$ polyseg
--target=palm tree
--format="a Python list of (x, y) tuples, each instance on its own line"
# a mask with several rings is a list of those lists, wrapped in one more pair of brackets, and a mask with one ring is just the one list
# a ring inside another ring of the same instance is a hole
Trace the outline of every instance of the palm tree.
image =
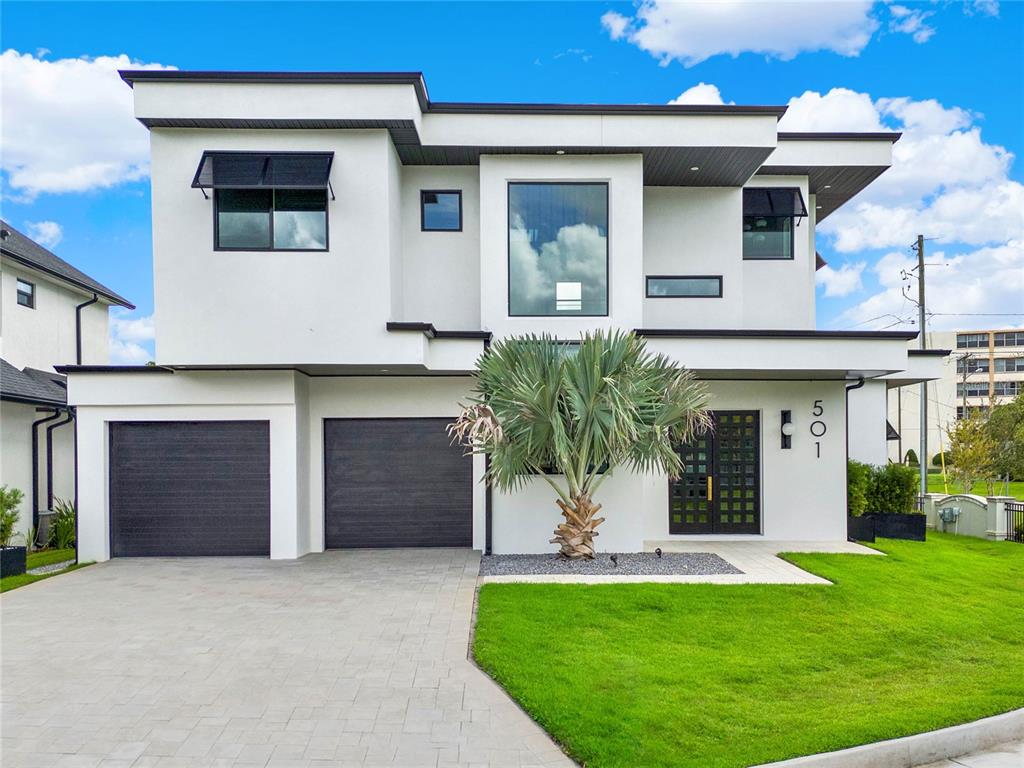
[(662, 472), (676, 478), (682, 468), (674, 446), (712, 427), (706, 389), (691, 373), (662, 356), (647, 352), (645, 342), (630, 332), (600, 331), (584, 335), (578, 344), (559, 341), (546, 335), (513, 337), (495, 343), (478, 359), (474, 395), (448, 430), (455, 441), (489, 457), (486, 481), (504, 492), (522, 488), (534, 475), (543, 478), (555, 491), (564, 521), (556, 527), (551, 543), (559, 544), (562, 557), (593, 558), (595, 529), (605, 520), (596, 516), (602, 507), (592, 499), (602, 484), (620, 464), (642, 472)]

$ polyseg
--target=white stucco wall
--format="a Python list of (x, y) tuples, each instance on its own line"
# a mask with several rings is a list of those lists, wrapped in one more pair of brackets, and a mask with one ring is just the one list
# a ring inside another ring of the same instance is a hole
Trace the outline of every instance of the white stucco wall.
[(697, 188), (645, 187), (644, 192), (644, 276), (722, 276), (722, 298), (644, 298), (643, 328), (733, 328), (743, 313), (744, 295), (742, 249), (742, 188)]
[[(76, 362), (75, 306), (91, 299), (92, 295), (73, 290), (39, 273), (4, 259), (0, 273), (0, 356), (19, 369), (29, 367), (52, 372), (54, 365), (72, 364)], [(108, 337), (108, 304), (102, 300), (81, 310), (83, 364), (106, 364), (109, 360)], [(16, 304), (16, 281), (20, 278), (35, 284), (35, 309)]]
[(741, 327), (773, 329), (813, 329), (815, 325), (815, 298), (814, 201), (809, 195), (807, 177), (785, 176), (755, 176), (748, 182), (747, 187), (799, 187), (808, 210), (808, 217), (796, 219), (794, 234), (794, 258), (790, 260), (742, 260), (743, 279), (745, 287)]
[[(840, 381), (804, 382), (767, 382), (709, 381), (712, 408), (724, 410), (759, 410), (761, 423), (762, 536), (721, 536), (728, 540), (759, 538), (782, 540), (835, 541), (846, 540), (844, 383)], [(708, 535), (692, 536), (669, 535), (668, 477), (651, 475), (640, 476), (621, 470), (603, 484), (596, 500), (604, 505), (601, 514), (607, 517), (596, 543), (600, 552), (640, 551), (651, 542), (716, 538)], [(533, 553), (557, 551), (555, 545), (547, 544), (553, 530), (561, 518), (554, 502), (554, 492), (538, 478), (523, 492), (513, 496), (495, 493), (493, 499), (493, 544), (495, 553)], [(791, 409), (795, 432), (790, 450), (781, 449), (781, 412)], [(809, 433), (813, 421), (823, 421), (827, 431), (819, 439)], [(816, 401), (820, 401), (822, 416), (813, 416)]]
[[(480, 159), (481, 304), (482, 326), (499, 337), (513, 334), (548, 332), (560, 338), (577, 338), (583, 330), (611, 327), (638, 328), (643, 316), (643, 182), (641, 155), (565, 156), (532, 156), (488, 155)], [(609, 183), (608, 259), (609, 263), (609, 313), (607, 317), (508, 317), (508, 185), (509, 181), (600, 181)]]
[[(384, 327), (402, 309), (391, 306), (401, 298), (401, 289), (392, 290), (392, 273), (399, 261), (400, 246), (392, 242), (399, 231), (394, 201), (399, 173), (389, 135), (385, 130), (287, 131), (155, 130), (151, 131), (155, 308), (157, 362), (163, 364), (213, 364), (397, 362), (394, 345), (401, 345)], [(337, 199), (328, 201), (328, 252), (215, 251), (213, 247), (214, 202), (189, 185), (205, 149), (334, 151), (331, 181)]]
[[(475, 166), (458, 167), (446, 166), (407, 166), (402, 170), (402, 234), (404, 297), (403, 320), (429, 322), (439, 329), (456, 330), (472, 330), (481, 328), (480, 295), (480, 235), (479, 168)], [(421, 231), (420, 190), (443, 190), (462, 190), (462, 232)]]
[(887, 391), (885, 381), (867, 381), (863, 387), (849, 391), (849, 422), (850, 426), (849, 445), (849, 457), (854, 460), (878, 466), (885, 465), (888, 461), (888, 444), (886, 430), (887, 406)]
[(22, 534), (31, 523), (32, 513), (32, 498), (31, 425), (35, 417), (34, 406), (8, 402), (0, 402), (0, 484), (21, 490), (24, 495), (23, 501), (19, 507), (20, 515), (17, 526), (17, 531)]

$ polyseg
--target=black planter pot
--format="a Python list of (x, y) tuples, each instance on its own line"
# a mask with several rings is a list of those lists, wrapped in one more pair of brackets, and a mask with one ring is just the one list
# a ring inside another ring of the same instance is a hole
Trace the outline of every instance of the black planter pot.
[(874, 520), (868, 517), (862, 516), (858, 517), (848, 516), (848, 539), (853, 541), (870, 542), (875, 542), (875, 529)]
[(878, 537), (919, 541), (925, 542), (926, 516), (919, 513), (903, 514), (872, 513), (862, 516), (874, 520), (874, 535)]
[(22, 546), (18, 547), (6, 547), (0, 548), (0, 577), (6, 577), (24, 574), (26, 570), (26, 547)]

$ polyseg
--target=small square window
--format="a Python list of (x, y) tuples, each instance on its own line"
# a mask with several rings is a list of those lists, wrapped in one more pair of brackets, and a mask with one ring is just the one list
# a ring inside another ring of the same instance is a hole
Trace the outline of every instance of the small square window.
[(458, 190), (421, 190), (421, 231), (462, 231), (462, 192)]
[(17, 304), (29, 308), (35, 308), (35, 284), (18, 278), (16, 281)]

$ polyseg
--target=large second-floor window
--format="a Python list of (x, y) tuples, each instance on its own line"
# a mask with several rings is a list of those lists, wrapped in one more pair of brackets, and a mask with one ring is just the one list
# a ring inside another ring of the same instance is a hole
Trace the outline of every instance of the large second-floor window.
[(576, 183), (554, 182), (513, 182), (508, 185), (509, 217), (509, 315), (514, 316), (604, 316), (608, 314), (608, 184), (594, 182)]
[(792, 260), (794, 256), (795, 230), (797, 219), (805, 217), (807, 213), (800, 190), (794, 187), (780, 188), (749, 188), (743, 190), (743, 260)]

